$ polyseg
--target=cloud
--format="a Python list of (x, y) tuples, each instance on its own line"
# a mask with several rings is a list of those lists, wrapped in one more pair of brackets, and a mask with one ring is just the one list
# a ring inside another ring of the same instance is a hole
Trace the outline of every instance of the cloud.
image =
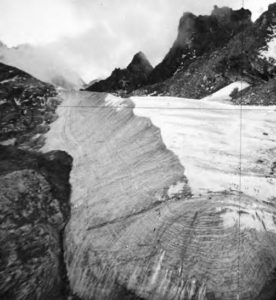
[(80, 18), (80, 14), (76, 10), (74, 3), (69, 0), (4, 0), (0, 0), (0, 7), (1, 14), (0, 23), (0, 39), (5, 42), (8, 46), (13, 46), (24, 43), (39, 44), (45, 44), (56, 40), (64, 36), (69, 36), (73, 37), (86, 30), (91, 26), (89, 18)]
[(67, 87), (74, 88), (79, 88), (82, 83), (80, 76), (72, 69), (70, 64), (58, 53), (51, 47), (43, 46), (37, 46), (35, 47), (27, 45), (23, 45), (18, 47), (12, 48), (5, 47), (4, 45), (0, 45), (0, 60), (9, 65), (11, 65), (23, 70), (37, 78), (43, 81), (57, 84), (57, 83)]
[[(241, 8), (243, 0), (212, 0), (206, 1), (192, 0), (72, 0), (0, 0), (1, 17), (0, 22), (0, 40), (9, 45), (24, 43), (36, 44), (55, 54), (62, 61), (80, 74), (86, 81), (99, 77), (107, 76), (115, 67), (125, 67), (136, 52), (143, 51), (154, 65), (161, 61), (175, 40), (177, 33), (178, 22), (184, 11), (189, 11), (195, 14), (209, 14), (215, 4), (219, 6), (229, 6), (235, 9)], [(245, 0), (245, 7), (253, 10), (253, 17), (256, 18), (260, 12), (266, 9), (268, 4), (274, 2), (267, 0)]]

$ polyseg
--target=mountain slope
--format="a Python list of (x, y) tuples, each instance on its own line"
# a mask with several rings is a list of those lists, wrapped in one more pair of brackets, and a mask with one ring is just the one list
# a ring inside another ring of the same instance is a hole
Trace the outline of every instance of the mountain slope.
[(13, 67), (0, 63), (0, 202), (0, 254), (0, 298), (4, 300), (46, 299), (65, 300), (70, 293), (63, 256), (63, 230), (70, 216), (70, 207), (69, 200), (71, 188), (69, 182), (69, 176), (72, 164), (72, 159), (67, 153), (60, 151), (53, 151), (43, 154), (34, 151), (42, 147), (44, 140), (44, 135), (49, 129), (49, 125), (56, 117), (55, 110), (60, 100), (55, 89), (52, 85), (40, 81), (25, 72)]
[(220, 48), (228, 42), (230, 38), (242, 30), (247, 26), (251, 24), (251, 15), (250, 11), (242, 9), (235, 11), (226, 7), (218, 8), (216, 6), (210, 16), (196, 16), (191, 13), (184, 13), (179, 23), (177, 38), (172, 47), (162, 62), (155, 67), (149, 78), (149, 83), (154, 83), (162, 81), (172, 76), (179, 66), (186, 69), (196, 58), (213, 51), (218, 48)]
[[(245, 9), (235, 10), (225, 7), (219, 8), (215, 6), (210, 16), (196, 16), (191, 13), (184, 13), (179, 23), (177, 39), (161, 63), (154, 68), (148, 75), (147, 81), (143, 81), (141, 88), (136, 89), (135, 85), (123, 86), (110, 85), (110, 81), (106, 81), (101, 87), (101, 91), (106, 91), (125, 96), (134, 95), (165, 95), (199, 99), (209, 95), (231, 83), (241, 80), (249, 83), (250, 87), (241, 93), (233, 93), (233, 103), (275, 105), (276, 93), (276, 83), (275, 79), (276, 69), (276, 58), (274, 54), (276, 35), (276, 4), (271, 4), (266, 12), (261, 15), (253, 24), (250, 11)], [(86, 90), (93, 90), (93, 86)]]
[(151, 72), (153, 68), (150, 63), (146, 57), (142, 52), (138, 52), (133, 58), (131, 62), (126, 69), (115, 69), (112, 73), (107, 79), (99, 81), (85, 89), (89, 91), (104, 92), (115, 92), (119, 90), (131, 91), (138, 88), (147, 82), (148, 77)]
[(69, 176), (72, 160), (68, 154), (60, 151), (53, 151), (43, 155), (18, 149), (14, 147), (8, 147), (0, 146), (0, 197), (1, 201), (0, 216), (0, 251), (1, 255), (0, 276), (0, 299), (7, 300), (40, 299), (66, 300), (67, 291), (66, 272), (62, 257), (63, 253), (62, 239), (64, 227), (70, 216), (70, 210), (69, 197), (70, 193)]
[[(25, 72), (13, 67), (0, 63), (0, 142), (3, 144), (14, 144), (24, 146), (24, 142), (28, 143), (28, 148), (33, 147), (37, 144), (40, 145), (42, 136), (48, 129), (50, 124), (55, 118), (55, 109), (59, 101), (55, 88), (51, 85), (38, 80)], [(35, 137), (31, 140), (34, 135)]]
[(271, 38), (275, 24), (276, 8), (276, 4), (269, 6), (268, 11), (261, 15), (259, 19), (253, 24), (248, 23), (242, 30), (230, 38), (230, 40), (222, 47), (218, 48), (197, 58), (192, 62), (188, 66), (184, 64), (177, 68), (172, 77), (164, 81), (137, 91), (134, 94), (145, 94), (152, 93), (193, 98), (202, 98), (231, 83), (238, 80), (244, 80), (250, 83), (252, 87), (241, 93), (237, 93), (234, 98), (234, 103), (255, 104), (275, 104), (275, 92), (273, 88), (275, 84), (275, 66), (272, 60), (267, 59), (264, 55), (261, 55), (268, 46), (268, 42)]

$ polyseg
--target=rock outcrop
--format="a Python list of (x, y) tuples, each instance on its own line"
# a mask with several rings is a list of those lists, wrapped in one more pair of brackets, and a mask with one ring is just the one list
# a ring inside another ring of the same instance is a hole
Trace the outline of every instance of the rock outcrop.
[(85, 90), (91, 91), (100, 92), (112, 92), (121, 91), (121, 93), (126, 93), (133, 90), (138, 88), (146, 83), (148, 79), (149, 75), (153, 69), (153, 68), (143, 52), (138, 52), (133, 58), (131, 62), (126, 69), (115, 69), (112, 73), (107, 79), (98, 81), (99, 82), (94, 83)]
[(211, 52), (225, 45), (231, 37), (238, 33), (251, 23), (251, 15), (250, 11), (242, 9), (235, 11), (226, 7), (219, 8), (215, 6), (214, 10), (210, 16), (196, 16), (191, 13), (184, 13), (179, 23), (177, 38), (169, 52), (161, 63), (155, 67), (149, 78), (149, 83), (153, 83), (160, 82), (172, 76), (179, 68), (185, 69), (193, 62), (204, 54)]
[(49, 124), (56, 119), (55, 110), (59, 102), (55, 88), (51, 85), (40, 81), (26, 73), (16, 68), (0, 63), (0, 143), (5, 145), (10, 144), (27, 148), (27, 149), (41, 147), (44, 133), (49, 129)]
[[(196, 16), (191, 13), (184, 13), (179, 23), (177, 39), (161, 63), (156, 66), (148, 75), (146, 79), (141, 84), (147, 87), (141, 90), (141, 94), (156, 92), (161, 93), (159, 86), (153, 85), (156, 83), (158, 84), (171, 77), (180, 70), (186, 70), (193, 63), (198, 61), (203, 55), (208, 55), (214, 51), (221, 48), (228, 43), (231, 38), (252, 24), (250, 11), (242, 9), (236, 11), (226, 7), (219, 8), (215, 6), (214, 10), (210, 16)], [(113, 92), (121, 94), (124, 94), (134, 90), (132, 84), (126, 88), (123, 86), (111, 86), (111, 81), (105, 81), (106, 84), (101, 86), (101, 90), (93, 88), (99, 85), (94, 85), (86, 90)], [(221, 82), (219, 87), (222, 87), (225, 82)], [(199, 64), (201, 66), (202, 60)]]
[(28, 74), (16, 68), (2, 64), (0, 65), (0, 221), (0, 299), (7, 300), (52, 299), (57, 300), (66, 299), (70, 292), (63, 256), (63, 236), (64, 228), (70, 216), (70, 207), (69, 200), (71, 189), (69, 182), (72, 159), (69, 155), (61, 151), (54, 151), (44, 154), (32, 151), (41, 148), (44, 140), (43, 136), (49, 129), (49, 124), (56, 119), (55, 110), (60, 100), (55, 89), (52, 85), (41, 82)]
[[(227, 39), (222, 39), (223, 42), (219, 45), (215, 45), (211, 43), (210, 47), (201, 55), (194, 56), (192, 60), (185, 62), (186, 58), (180, 63), (172, 76), (165, 80), (138, 90), (133, 93), (137, 95), (154, 93), (162, 95), (179, 96), (198, 99), (207, 96), (237, 80), (243, 80), (249, 82), (252, 87), (241, 93), (237, 93), (234, 98), (234, 103), (252, 104), (263, 105), (275, 104), (275, 93), (271, 87), (273, 86), (275, 71), (275, 62), (271, 59), (265, 58), (262, 52), (267, 49), (269, 41), (274, 38), (275, 34), (274, 30), (275, 24), (276, 8), (275, 4), (269, 6), (268, 11), (261, 15), (255, 23), (250, 23), (250, 12), (243, 10), (239, 10), (240, 16), (244, 16), (243, 20), (233, 33), (228, 35)], [(212, 15), (217, 15), (218, 11), (215, 9)], [(270, 92), (267, 98), (267, 88), (269, 88)], [(225, 10), (221, 9), (222, 13)]]
[[(165, 58), (148, 74), (147, 79), (142, 82), (140, 88), (135, 88), (135, 85), (113, 85), (112, 81), (108, 80), (101, 84), (99, 89), (88, 88), (87, 90), (110, 92), (123, 96), (136, 95), (164, 95), (198, 99), (205, 97), (234, 82), (240, 80), (248, 82), (251, 86), (246, 92), (236, 94), (232, 102), (237, 103), (263, 105), (275, 104), (276, 95), (273, 88), (276, 71), (276, 57), (271, 54), (276, 36), (276, 4), (271, 4), (266, 12), (261, 15), (254, 24), (251, 20), (251, 12), (245, 9), (233, 10), (227, 7), (220, 8), (215, 6), (210, 16), (196, 16), (191, 13), (184, 13), (179, 23), (178, 34), (174, 43)], [(270, 91), (267, 98), (267, 87)]]
[(69, 195), (70, 195), (69, 175), (71, 168), (72, 160), (70, 156), (63, 152), (59, 151), (50, 152), (44, 155), (28, 152), (11, 147), (0, 146), (0, 197), (1, 201), (0, 218), (0, 251), (1, 255), (0, 278), (0, 298), (4, 300), (43, 299), (65, 299), (68, 290), (65, 266), (63, 262), (63, 231), (70, 215)]

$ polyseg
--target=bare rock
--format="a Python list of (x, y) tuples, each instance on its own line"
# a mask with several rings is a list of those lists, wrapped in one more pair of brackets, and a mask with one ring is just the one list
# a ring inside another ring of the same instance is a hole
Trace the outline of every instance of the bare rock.
[(0, 144), (6, 143), (4, 142), (11, 139), (15, 139), (15, 145), (19, 146), (26, 149), (36, 149), (41, 147), (41, 142), (38, 138), (31, 140), (32, 137), (48, 130), (48, 124), (54, 121), (56, 118), (55, 110), (59, 102), (55, 88), (52, 85), (42, 82), (28, 74), (16, 68), (0, 63)]
[(110, 92), (127, 91), (131, 91), (138, 88), (147, 82), (149, 75), (153, 69), (152, 65), (150, 63), (143, 52), (138, 52), (133, 58), (129, 65), (124, 69), (115, 69), (112, 73), (107, 79), (98, 81), (89, 86), (86, 90), (90, 91), (99, 92)]
[(0, 199), (1, 203), (0, 214), (0, 298), (4, 300), (55, 299), (64, 299), (67, 287), (65, 267), (63, 261), (63, 252), (62, 237), (64, 227), (70, 215), (69, 197), (70, 193), (69, 176), (72, 160), (66, 153), (54, 152), (44, 155), (28, 152), (11, 147), (0, 146)]

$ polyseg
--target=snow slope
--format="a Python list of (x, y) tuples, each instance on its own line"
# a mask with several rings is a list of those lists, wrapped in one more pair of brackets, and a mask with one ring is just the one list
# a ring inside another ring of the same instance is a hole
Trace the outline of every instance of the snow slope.
[(240, 91), (248, 87), (250, 85), (246, 82), (240, 81), (236, 82), (235, 82), (219, 90), (211, 95), (204, 98), (201, 100), (215, 101), (221, 103), (230, 103), (231, 97), (231, 93), (234, 89), (238, 89), (236, 90)]
[[(270, 176), (271, 166), (276, 157), (276, 107), (256, 107), (250, 106), (242, 107), (224, 103), (228, 93), (232, 90), (233, 84), (212, 96), (201, 100), (197, 100), (168, 97), (131, 97), (135, 104), (134, 114), (150, 118), (155, 126), (160, 127), (163, 140), (168, 148), (172, 150), (179, 157), (181, 162), (185, 167), (185, 173), (194, 194), (204, 193), (208, 191), (235, 190), (240, 190), (263, 201), (275, 196), (275, 190), (276, 178)], [(219, 103), (218, 94), (223, 100)], [(233, 86), (237, 87), (239, 83)]]

